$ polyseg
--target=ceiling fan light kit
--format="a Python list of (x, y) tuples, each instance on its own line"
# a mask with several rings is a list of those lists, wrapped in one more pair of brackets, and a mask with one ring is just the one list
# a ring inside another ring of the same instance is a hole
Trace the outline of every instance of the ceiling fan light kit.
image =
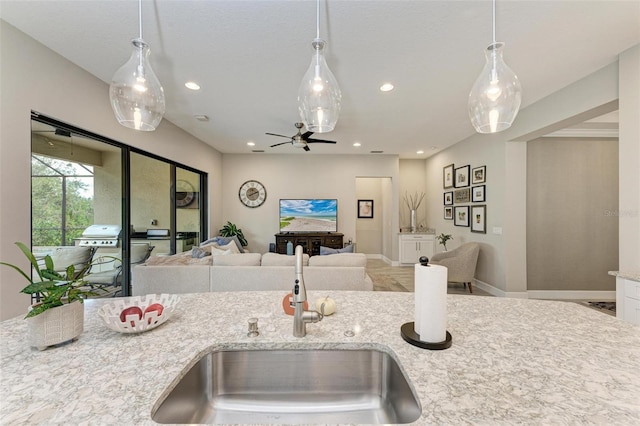
[(518, 113), (521, 102), (521, 85), (516, 75), (503, 60), (502, 51), (504, 43), (495, 41), (495, 0), (493, 0), (493, 42), (485, 50), (486, 63), (480, 75), (475, 82), (469, 95), (468, 104), (469, 117), (473, 126), (478, 133), (495, 133), (508, 129), (512, 124)]
[(110, 102), (116, 118), (121, 125), (137, 130), (146, 131), (154, 131), (159, 124), (165, 112), (165, 98), (163, 89), (149, 62), (149, 56), (150, 50), (148, 44), (142, 39), (142, 0), (139, 0), (139, 37), (132, 40), (133, 50), (129, 60), (114, 73), (109, 91)]
[(336, 79), (327, 64), (324, 54), (326, 42), (319, 37), (320, 17), (320, 0), (317, 0), (316, 38), (312, 42), (313, 53), (311, 63), (301, 82), (298, 92), (298, 104), (301, 120), (309, 131), (316, 133), (323, 133), (332, 131), (337, 123), (341, 106), (341, 92)]
[(313, 139), (309, 137), (315, 132), (308, 131), (303, 134), (301, 131), (305, 124), (299, 122), (294, 125), (298, 130), (297, 134), (291, 137), (283, 135), (272, 133), (265, 133), (268, 135), (282, 137), (290, 139), (290, 141), (280, 143), (272, 145), (271, 144), (271, 148), (286, 144), (291, 144), (297, 148), (302, 148), (306, 151), (310, 151), (308, 144), (311, 143), (318, 143), (335, 144), (338, 142), (329, 140), (317, 139)]

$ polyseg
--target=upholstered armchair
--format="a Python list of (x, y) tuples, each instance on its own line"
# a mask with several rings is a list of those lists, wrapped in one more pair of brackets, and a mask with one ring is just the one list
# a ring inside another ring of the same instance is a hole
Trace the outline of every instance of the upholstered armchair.
[(472, 293), (472, 282), (474, 278), (480, 247), (478, 243), (472, 242), (468, 242), (453, 250), (435, 254), (430, 260), (431, 263), (447, 267), (448, 271), (448, 282), (461, 283), (466, 287), (468, 283), (470, 293)]

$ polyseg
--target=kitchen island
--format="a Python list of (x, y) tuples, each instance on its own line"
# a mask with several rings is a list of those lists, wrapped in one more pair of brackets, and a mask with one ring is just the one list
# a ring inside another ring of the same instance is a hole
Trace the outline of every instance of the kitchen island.
[[(241, 348), (381, 348), (396, 355), (412, 384), (422, 406), (422, 416), (415, 424), (610, 424), (625, 425), (640, 424), (640, 327), (574, 303), (455, 295), (448, 295), (448, 331), (453, 335), (453, 347), (442, 351), (429, 351), (407, 344), (399, 334), (402, 324), (413, 320), (414, 293), (328, 291), (337, 303), (337, 313), (307, 327), (307, 337), (293, 338), (293, 319), (282, 312), (282, 292), (251, 292), (184, 294), (172, 318), (157, 328), (141, 334), (120, 334), (105, 327), (96, 312), (107, 300), (88, 300), (85, 305), (85, 329), (78, 341), (41, 351), (27, 346), (25, 322), (19, 317), (1, 323), (1, 359), (0, 424), (108, 424), (129, 425), (154, 424), (150, 416), (155, 403), (167, 393), (173, 381), (202, 354), (212, 349)], [(252, 317), (259, 318), (259, 337), (247, 337), (247, 320)], [(308, 289), (310, 301), (328, 295)]]

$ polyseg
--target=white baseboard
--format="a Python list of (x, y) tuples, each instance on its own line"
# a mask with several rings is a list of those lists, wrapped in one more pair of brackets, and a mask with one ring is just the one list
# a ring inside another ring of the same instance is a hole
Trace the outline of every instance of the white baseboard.
[(567, 300), (582, 300), (605, 301), (616, 301), (616, 291), (595, 291), (575, 290), (571, 291), (557, 290), (531, 290), (527, 292), (530, 299), (544, 299)]
[(366, 254), (367, 259), (380, 259), (385, 260), (386, 263), (390, 263), (391, 262), (387, 262), (382, 254)]
[(477, 279), (474, 279), (474, 286), (492, 295), (497, 297), (516, 298), (520, 298), (524, 299), (528, 298), (527, 292), (506, 292), (485, 282), (481, 281)]
[(381, 254), (366, 254), (367, 259), (379, 259), (383, 261), (391, 266), (395, 267), (396, 266), (401, 266), (399, 262), (398, 261), (394, 261), (385, 256)]

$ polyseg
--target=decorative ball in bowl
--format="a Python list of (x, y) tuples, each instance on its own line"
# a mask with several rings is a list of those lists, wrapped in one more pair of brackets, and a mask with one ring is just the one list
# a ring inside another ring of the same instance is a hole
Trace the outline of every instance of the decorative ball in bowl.
[(115, 299), (114, 301), (103, 306), (99, 309), (98, 313), (106, 325), (112, 330), (124, 333), (138, 333), (150, 330), (166, 322), (171, 316), (174, 311), (176, 306), (180, 299), (177, 295), (169, 294), (149, 294), (149, 295), (120, 298)]

